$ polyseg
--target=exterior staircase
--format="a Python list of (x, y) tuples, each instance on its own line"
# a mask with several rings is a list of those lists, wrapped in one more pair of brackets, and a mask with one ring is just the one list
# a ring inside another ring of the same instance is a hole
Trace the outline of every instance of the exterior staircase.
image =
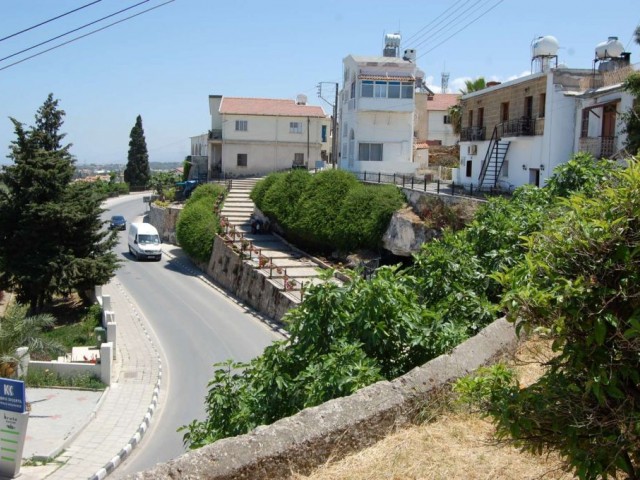
[(496, 126), (492, 135), (482, 166), (481, 172), (479, 178), (478, 185), (481, 190), (485, 190), (495, 188), (498, 182), (499, 176), (509, 148), (510, 142), (498, 138), (498, 131)]
[[(310, 285), (324, 282), (319, 278), (321, 273), (327, 266), (288, 243), (279, 236), (269, 233), (253, 233), (251, 223), (255, 205), (249, 196), (251, 191), (260, 178), (250, 178), (246, 179), (233, 179), (221, 211), (221, 218), (227, 222), (225, 237), (231, 240), (236, 249), (242, 252), (245, 257), (245, 262), (262, 271), (279, 290), (297, 303), (302, 301), (304, 287)], [(342, 283), (337, 279), (332, 277), (331, 281)]]

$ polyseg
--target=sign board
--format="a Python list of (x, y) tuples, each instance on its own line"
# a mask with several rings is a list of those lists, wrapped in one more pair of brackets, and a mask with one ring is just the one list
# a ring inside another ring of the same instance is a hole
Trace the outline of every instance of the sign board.
[(13, 412), (23, 413), (26, 411), (25, 390), (25, 386), (23, 381), (15, 380), (4, 378), (0, 378), (0, 410), (12, 411)]
[(14, 478), (19, 475), (23, 452), (29, 415), (26, 411), (26, 403), (25, 386), (23, 381), (0, 378), (0, 477), (7, 478)]

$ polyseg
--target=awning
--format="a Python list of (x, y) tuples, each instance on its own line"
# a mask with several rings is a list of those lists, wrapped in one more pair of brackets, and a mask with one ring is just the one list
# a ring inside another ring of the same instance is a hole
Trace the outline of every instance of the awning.
[(415, 76), (391, 76), (375, 75), (359, 74), (358, 77), (361, 80), (374, 80), (382, 81), (380, 80), (389, 81), (398, 81), (411, 82), (415, 81)]

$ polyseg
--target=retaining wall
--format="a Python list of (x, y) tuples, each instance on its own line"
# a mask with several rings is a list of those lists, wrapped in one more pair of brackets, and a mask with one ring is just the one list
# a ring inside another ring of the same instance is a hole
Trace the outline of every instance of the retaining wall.
[(501, 318), (487, 327), (476, 336), (461, 344), (450, 354), (441, 356), (390, 382), (380, 382), (364, 388), (350, 396), (329, 401), (319, 406), (306, 409), (295, 415), (278, 421), (269, 426), (259, 427), (247, 434), (221, 440), (129, 478), (142, 479), (200, 479), (215, 480), (248, 479), (288, 479), (293, 472), (307, 473), (331, 459), (338, 459), (373, 444), (398, 428), (411, 424), (429, 401), (443, 386), (483, 365), (490, 363), (499, 356), (515, 348), (517, 340), (513, 326)]
[(149, 223), (157, 229), (162, 240), (164, 242), (172, 244), (177, 244), (176, 235), (176, 223), (183, 206), (172, 205), (168, 207), (160, 207), (152, 203), (150, 206), (148, 217)]

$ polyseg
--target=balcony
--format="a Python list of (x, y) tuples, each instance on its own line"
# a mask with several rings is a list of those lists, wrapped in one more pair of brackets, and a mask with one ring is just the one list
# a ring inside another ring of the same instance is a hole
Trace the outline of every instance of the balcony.
[(605, 158), (611, 158), (617, 151), (617, 136), (603, 136), (601, 137), (583, 137), (579, 139), (579, 150), (584, 152), (591, 153), (596, 159)]
[(222, 130), (220, 129), (212, 129), (214, 130), (209, 130), (208, 139), (211, 140), (217, 140), (221, 141), (222, 139)]
[(485, 141), (486, 129), (485, 127), (471, 126), (473, 127), (464, 127), (461, 129), (460, 138), (461, 141)]
[(527, 136), (532, 136), (536, 134), (536, 122), (531, 117), (522, 117), (518, 119), (509, 120), (498, 125), (498, 133), (500, 137)]

